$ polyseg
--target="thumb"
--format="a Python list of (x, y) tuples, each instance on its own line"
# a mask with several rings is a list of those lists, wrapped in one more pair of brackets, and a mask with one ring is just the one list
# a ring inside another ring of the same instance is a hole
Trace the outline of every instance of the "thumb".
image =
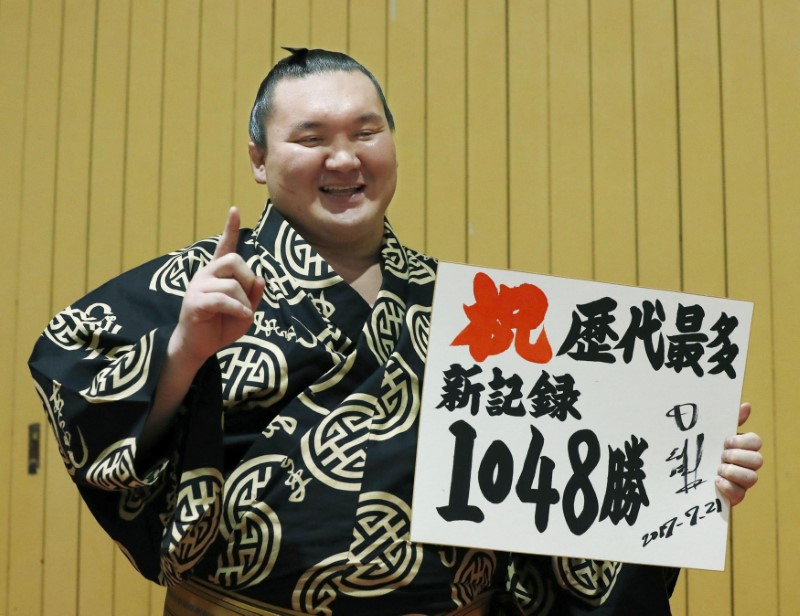
[(738, 424), (738, 426), (742, 426), (746, 422), (750, 415), (751, 411), (751, 405), (748, 403), (744, 403), (740, 405)]

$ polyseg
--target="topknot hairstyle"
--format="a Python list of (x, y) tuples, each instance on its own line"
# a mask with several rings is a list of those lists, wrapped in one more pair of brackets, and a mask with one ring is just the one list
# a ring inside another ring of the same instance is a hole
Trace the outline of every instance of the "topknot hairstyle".
[(299, 79), (314, 74), (337, 72), (361, 72), (371, 80), (381, 101), (389, 127), (393, 131), (395, 127), (394, 120), (381, 87), (374, 75), (364, 66), (346, 54), (322, 49), (314, 49), (282, 47), (291, 54), (276, 63), (261, 83), (250, 115), (249, 130), (251, 140), (257, 146), (263, 149), (267, 147), (265, 126), (272, 112), (272, 105), (275, 88), (280, 81), (291, 78)]

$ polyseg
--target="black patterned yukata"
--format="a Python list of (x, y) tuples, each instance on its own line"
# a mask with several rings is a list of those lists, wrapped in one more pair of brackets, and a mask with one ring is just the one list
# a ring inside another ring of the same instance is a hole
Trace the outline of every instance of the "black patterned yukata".
[(416, 544), (408, 540), (420, 397), (436, 268), (435, 261), (401, 246), (387, 222), (382, 246), (383, 284), (373, 308), (344, 281), (269, 203), (255, 229), (240, 232), (238, 252), (267, 285), (249, 333), (208, 361), (197, 375), (174, 425), (147, 461), (137, 455), (137, 440), (148, 414), (188, 280), (212, 257), (218, 238), (206, 239), (119, 276), (56, 315), (38, 341), (29, 363), (65, 464), (92, 513), (144, 577), (165, 585), (188, 579), (249, 602), (309, 614), (379, 615), (448, 613), (490, 588), (501, 588), (525, 614), (667, 614), (673, 570), (576, 559), (510, 555), (490, 551)]

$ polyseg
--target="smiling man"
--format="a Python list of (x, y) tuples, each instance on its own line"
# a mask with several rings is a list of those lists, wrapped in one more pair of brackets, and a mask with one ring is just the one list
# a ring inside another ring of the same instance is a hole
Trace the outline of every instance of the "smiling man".
[(266, 143), (257, 134), (248, 146), (255, 180), (267, 185), (273, 204), (292, 225), (349, 284), (354, 285), (370, 304), (374, 303), (380, 284), (380, 247), (384, 230), (384, 214), (394, 194), (397, 180), (397, 164), (391, 117), (373, 80), (360, 70), (346, 71), (320, 72), (312, 78), (282, 80), (274, 87), (269, 114), (265, 117)]
[[(367, 69), (342, 53), (301, 49), (279, 62), (262, 83), (252, 114), (249, 151), (255, 180), (268, 187), (270, 198), (254, 230), (240, 230), (239, 212), (231, 209), (223, 233), (138, 267), (101, 287), (58, 314), (47, 327), (31, 356), (31, 368), (65, 463), (93, 514), (144, 576), (169, 587), (164, 614), (328, 614), (351, 615), (432, 614), (665, 614), (677, 571), (662, 568), (411, 543), (408, 538), (420, 395), (436, 263), (402, 246), (384, 217), (398, 181), (393, 119), (377, 82)], [(718, 482), (721, 492), (735, 505), (755, 482), (761, 461), (759, 437), (748, 433), (728, 439)]]

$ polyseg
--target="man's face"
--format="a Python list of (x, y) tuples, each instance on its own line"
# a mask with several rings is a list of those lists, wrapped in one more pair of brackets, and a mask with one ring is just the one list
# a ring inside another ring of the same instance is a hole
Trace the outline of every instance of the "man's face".
[(258, 182), (261, 170), (274, 205), (314, 247), (377, 251), (383, 234), (383, 217), (395, 191), (397, 164), (394, 140), (375, 87), (367, 76), (359, 72), (334, 72), (313, 75), (298, 79), (285, 79), (278, 84), (273, 95), (272, 113), (266, 124), (267, 148), (261, 169), (254, 159), (254, 171)]

